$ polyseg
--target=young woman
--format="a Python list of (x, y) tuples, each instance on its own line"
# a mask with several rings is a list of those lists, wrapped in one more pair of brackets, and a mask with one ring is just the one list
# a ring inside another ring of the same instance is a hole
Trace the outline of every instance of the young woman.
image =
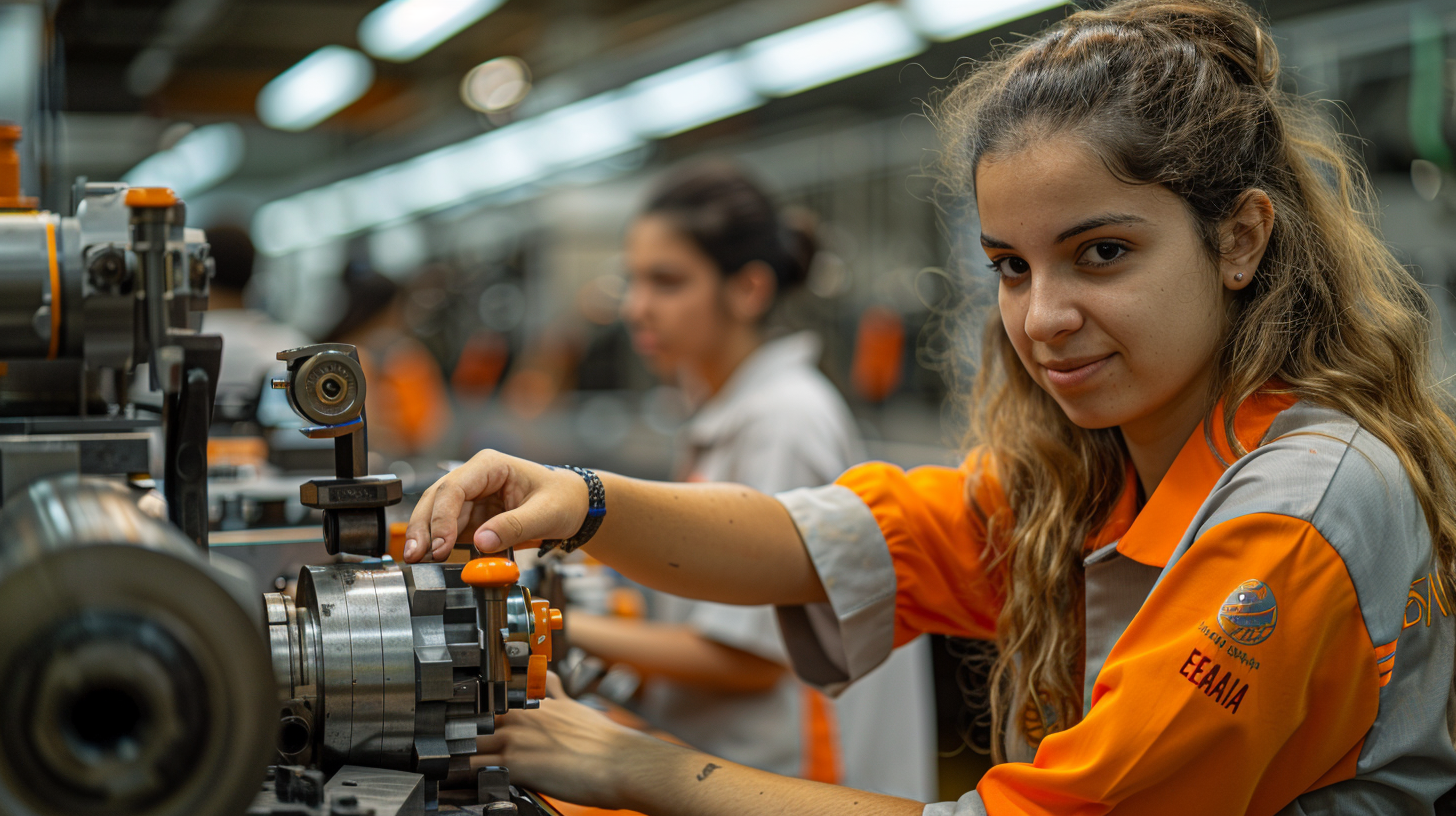
[[(1451, 577), (1456, 547), (1456, 432), (1435, 395), (1424, 293), (1377, 239), (1359, 169), (1314, 110), (1281, 91), (1274, 42), (1247, 8), (1230, 0), (1129, 0), (1075, 15), (978, 69), (945, 103), (951, 151), (979, 211), (982, 244), (999, 279), (999, 318), (988, 332), (974, 405), (977, 444), (961, 470), (861, 465), (830, 486), (768, 497), (739, 486), (655, 485), (603, 474), (607, 512), (590, 552), (641, 582), (724, 602), (777, 604), (799, 675), (831, 689), (852, 681), (908, 637), (923, 631), (996, 638), (1002, 649), (991, 687), (1006, 759), (958, 802), (927, 806), (925, 814), (1236, 814), (1425, 813), (1456, 781), (1449, 713), (1456, 643)], [(522, 781), (567, 797), (659, 814), (918, 814), (922, 804), (774, 777), (621, 731), (562, 699), (513, 720), (487, 746)], [(575, 537), (590, 505), (584, 477), (485, 452), (437, 486), (416, 509), (408, 535), (438, 548), (464, 534), (485, 552), (530, 540)]]
[[(625, 251), (630, 286), (621, 311), (639, 354), (665, 379), (679, 383), (695, 410), (678, 438), (676, 479), (695, 482), (737, 482), (768, 494), (828, 482), (863, 458), (849, 408), (817, 367), (821, 343), (813, 332), (782, 333), (774, 313), (781, 298), (804, 283), (815, 249), (813, 235), (791, 225), (756, 181), (733, 163), (714, 161), (686, 165), (665, 175), (627, 231)], [(915, 693), (928, 683), (928, 654), (922, 649), (900, 652), (836, 707), (792, 676), (772, 606), (728, 606), (654, 592), (652, 620), (640, 621), (571, 613), (571, 642), (598, 656), (637, 667), (650, 677), (638, 711), (655, 725), (712, 754), (750, 766), (819, 781), (844, 782), (883, 791), (925, 792), (932, 774), (934, 736), (928, 695)], [(888, 715), (905, 725), (891, 733), (863, 733)], [(842, 752), (836, 731), (859, 751)], [(905, 710), (889, 712), (891, 699)]]

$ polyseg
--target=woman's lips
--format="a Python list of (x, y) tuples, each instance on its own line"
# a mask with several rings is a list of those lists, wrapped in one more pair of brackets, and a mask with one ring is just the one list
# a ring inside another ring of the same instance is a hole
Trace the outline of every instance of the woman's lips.
[(658, 353), (658, 342), (656, 336), (652, 334), (641, 332), (635, 332), (631, 334), (631, 339), (634, 349), (639, 355), (648, 356), (652, 356)]
[(1053, 363), (1057, 368), (1044, 364), (1043, 368), (1050, 383), (1059, 388), (1065, 389), (1074, 387), (1084, 383), (1099, 371), (1111, 360), (1114, 355), (1110, 355), (1081, 365), (1069, 368), (1059, 363)]

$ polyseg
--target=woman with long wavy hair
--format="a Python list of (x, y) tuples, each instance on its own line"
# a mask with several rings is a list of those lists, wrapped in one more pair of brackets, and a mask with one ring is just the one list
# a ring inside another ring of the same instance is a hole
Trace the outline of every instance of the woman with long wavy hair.
[(564, 798), (658, 814), (1126, 814), (1425, 813), (1456, 781), (1451, 722), (1456, 603), (1456, 434), (1430, 367), (1430, 303), (1370, 224), (1373, 204), (1358, 163), (1311, 104), (1280, 89), (1277, 49), (1255, 14), (1234, 0), (1126, 0), (1070, 17), (976, 68), (940, 105), (948, 183), (974, 203), (998, 295), (971, 404), (973, 445), (961, 469), (859, 465), (830, 486), (767, 496), (733, 485), (666, 485), (556, 470), (485, 451), (428, 492), (410, 521), (411, 557), (469, 536), (483, 553), (540, 538), (589, 545), (592, 554), (641, 582), (689, 596), (734, 603), (775, 603), (800, 677), (833, 691), (853, 681), (918, 632), (996, 639), (1001, 653), (990, 675), (998, 764), (959, 802), (927, 805), (768, 775), (621, 730), (568, 700), (549, 700), (538, 713), (512, 716), (484, 748), (515, 777)]

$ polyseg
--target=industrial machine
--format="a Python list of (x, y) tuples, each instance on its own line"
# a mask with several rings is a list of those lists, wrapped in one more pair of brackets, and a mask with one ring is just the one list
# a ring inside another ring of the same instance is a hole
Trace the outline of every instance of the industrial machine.
[[(185, 227), (186, 207), (170, 190), (79, 183), (73, 215), (46, 213), (20, 194), (13, 146), (19, 130), (0, 123), (0, 490), (0, 740), (0, 815), (235, 816), (420, 816), (442, 804), (440, 787), (463, 793), (486, 814), (554, 814), (542, 799), (512, 786), (505, 768), (470, 769), (476, 734), (492, 733), (496, 715), (539, 705), (559, 613), (523, 588), (511, 557), (402, 567), (387, 558), (384, 508), (401, 500), (399, 479), (367, 474), (366, 382), (353, 347), (326, 345), (286, 351), (288, 404), (310, 423), (304, 435), (334, 440), (336, 477), (302, 485), (302, 502), (321, 510), (328, 551), (345, 561), (302, 570), (295, 601), (279, 593), (260, 598), (238, 566), (208, 551), (206, 448), (222, 339), (197, 332), (212, 270), (203, 233)], [(152, 472), (153, 439), (163, 448), (160, 492)]]
[[(79, 184), (74, 215), (36, 211), (36, 201), (20, 196), (14, 149), (19, 129), (0, 124), (0, 361), (0, 611), (6, 622), (0, 629), (0, 812), (12, 816), (64, 816), (80, 813), (231, 816), (244, 810), (256, 792), (272, 748), (275, 701), (256, 597), (225, 562), (207, 558), (205, 445), (221, 340), (196, 333), (196, 312), (206, 307), (210, 267), (204, 235), (185, 228), (186, 206), (169, 191), (104, 184)], [(142, 363), (161, 400), (141, 410), (131, 399), (131, 381)], [(150, 451), (154, 432), (165, 447), (163, 494), (153, 489)]]
[(520, 572), (510, 557), (479, 558), (468, 563), (399, 565), (383, 558), (388, 538), (383, 508), (400, 500), (399, 479), (367, 474), (366, 382), (353, 346), (322, 344), (278, 353), (288, 364), (288, 377), (275, 381), (297, 413), (314, 425), (300, 429), (305, 436), (335, 439), (336, 479), (307, 481), (301, 488), (303, 504), (323, 509), (327, 550), (368, 557), (364, 562), (305, 567), (300, 573), (295, 601), (278, 592), (264, 595), (274, 667), (280, 693), (279, 754), (287, 765), (316, 766), (330, 775), (349, 765), (420, 774), (425, 801), (434, 801), (440, 785), (473, 788), (490, 813), (552, 813), (539, 799), (512, 787), (505, 768), (470, 769), (476, 735), (493, 733), (496, 716), (512, 708), (536, 708), (543, 697), (553, 631), (562, 628), (562, 614), (518, 584)]

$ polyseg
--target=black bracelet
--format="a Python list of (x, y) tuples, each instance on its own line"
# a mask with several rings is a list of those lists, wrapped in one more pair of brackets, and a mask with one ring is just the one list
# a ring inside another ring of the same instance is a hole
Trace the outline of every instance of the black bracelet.
[(577, 472), (587, 483), (589, 504), (586, 516), (579, 530), (569, 539), (543, 540), (538, 552), (538, 556), (543, 555), (559, 547), (563, 553), (569, 554), (585, 544), (593, 537), (600, 527), (605, 515), (605, 490), (600, 478), (591, 470), (573, 466), (564, 466), (562, 468)]

